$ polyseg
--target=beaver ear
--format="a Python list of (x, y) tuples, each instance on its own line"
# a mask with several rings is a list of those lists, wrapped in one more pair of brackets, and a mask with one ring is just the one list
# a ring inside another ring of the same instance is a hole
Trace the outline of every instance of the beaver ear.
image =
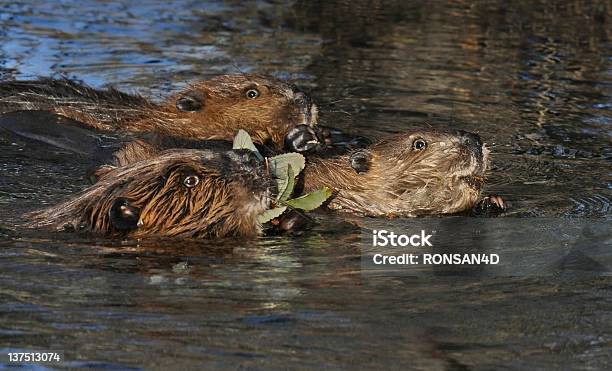
[(361, 150), (354, 152), (350, 155), (349, 160), (350, 165), (358, 174), (366, 172), (370, 169), (371, 155), (368, 151), (364, 150)]
[(140, 209), (132, 205), (131, 201), (125, 198), (118, 198), (113, 203), (109, 211), (109, 220), (111, 225), (114, 229), (126, 231), (133, 230), (139, 227), (140, 213)]
[(95, 168), (91, 168), (87, 170), (86, 174), (86, 178), (90, 181), (91, 184), (94, 184), (98, 182), (102, 177), (116, 169), (116, 167), (112, 165), (105, 164)]
[(177, 99), (176, 103), (176, 107), (179, 111), (188, 112), (193, 112), (200, 111), (204, 105), (204, 97), (198, 95), (191, 93), (193, 94), (187, 94), (182, 96)]

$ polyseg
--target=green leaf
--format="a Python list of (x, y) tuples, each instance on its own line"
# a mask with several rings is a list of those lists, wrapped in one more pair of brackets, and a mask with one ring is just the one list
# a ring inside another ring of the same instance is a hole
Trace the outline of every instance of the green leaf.
[(266, 210), (262, 213), (257, 216), (257, 220), (260, 224), (264, 224), (275, 218), (276, 218), (282, 214), (287, 208), (286, 206), (282, 206)]
[[(277, 199), (281, 201), (285, 201), (292, 195), (295, 184), (295, 176), (292, 169), (291, 165), (288, 165), (287, 170), (287, 179), (278, 179), (277, 183), (279, 192)], [(282, 184), (283, 189), (281, 191), (281, 182)]]
[(277, 200), (279, 200), (286, 190), (289, 184), (289, 177), (288, 179), (289, 171), (289, 166), (287, 169), (287, 173), (283, 176), (278, 176), (272, 175), (276, 180), (277, 187), (278, 193), (276, 197)]
[(240, 129), (237, 134), (234, 138), (233, 145), (232, 149), (247, 149), (255, 153), (259, 160), (263, 160), (263, 157), (253, 143), (251, 138), (249, 134), (244, 130)]
[(306, 211), (310, 211), (316, 209), (332, 195), (332, 192), (329, 188), (325, 187), (315, 191), (297, 198), (289, 200), (285, 202), (288, 206)]
[(290, 164), (294, 173), (294, 177), (298, 175), (303, 170), (305, 165), (305, 161), (304, 157), (300, 154), (296, 153), (287, 153), (272, 157), (268, 159), (268, 164), (271, 176), (275, 178), (287, 179), (287, 169)]

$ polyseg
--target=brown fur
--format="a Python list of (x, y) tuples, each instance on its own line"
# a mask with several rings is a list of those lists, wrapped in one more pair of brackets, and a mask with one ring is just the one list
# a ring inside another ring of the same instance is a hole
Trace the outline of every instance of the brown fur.
[[(136, 95), (130, 95), (113, 89), (99, 90), (67, 80), (42, 79), (35, 81), (10, 81), (0, 83), (0, 113), (21, 110), (42, 110), (51, 111), (78, 121), (98, 130), (111, 132), (124, 131), (134, 133), (151, 132), (193, 139), (218, 139), (231, 140), (239, 129), (248, 130), (255, 142), (261, 144), (273, 143), (277, 148), (282, 148), (284, 137), (288, 130), (298, 124), (315, 125), (317, 117), (317, 109), (307, 96), (292, 85), (271, 77), (241, 74), (220, 76), (210, 80), (197, 82), (160, 104), (156, 104)], [(190, 113), (177, 109), (177, 101), (186, 95), (202, 102), (202, 107)], [(250, 89), (257, 89), (261, 95), (254, 99), (249, 99), (245, 93)], [(300, 95), (307, 98), (300, 102)]]
[[(176, 237), (203, 238), (237, 236), (253, 237), (259, 234), (261, 229), (256, 220), (257, 215), (267, 209), (274, 189), (274, 182), (264, 173), (261, 165), (251, 152), (245, 150), (221, 152), (194, 150), (171, 150), (162, 152), (158, 156), (115, 169), (102, 176), (98, 182), (74, 198), (53, 207), (28, 215), (30, 227), (51, 227), (57, 229), (72, 228), (111, 235), (125, 232), (115, 228), (110, 212), (114, 202), (119, 199), (129, 200), (131, 205), (140, 210), (138, 227), (126, 232), (135, 237), (152, 235)], [(184, 185), (184, 177), (197, 174), (200, 183), (190, 189)]]
[[(429, 131), (418, 131), (411, 133), (393, 135), (380, 142), (369, 147), (366, 151), (370, 157), (370, 169), (359, 175), (349, 164), (349, 155), (328, 159), (314, 159), (304, 169), (304, 189), (309, 192), (326, 185), (336, 192), (328, 206), (332, 209), (372, 216), (415, 216), (457, 213), (472, 208), (479, 200), (485, 171), (488, 163), (488, 150), (483, 147), (480, 156), (462, 145), (458, 135), (448, 133)], [(428, 144), (426, 150), (418, 151), (412, 148), (416, 138), (425, 139)]]

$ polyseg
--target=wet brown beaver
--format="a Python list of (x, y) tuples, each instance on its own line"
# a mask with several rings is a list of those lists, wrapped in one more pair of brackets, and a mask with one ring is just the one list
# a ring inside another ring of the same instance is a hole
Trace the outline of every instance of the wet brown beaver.
[(275, 78), (261, 75), (238, 74), (219, 76), (209, 80), (196, 82), (183, 91), (158, 104), (152, 102), (138, 95), (127, 94), (114, 89), (99, 90), (65, 79), (42, 79), (34, 81), (7, 81), (0, 83), (0, 113), (28, 110), (49, 111), (73, 119), (102, 132), (127, 132), (131, 133), (154, 132), (164, 135), (200, 140), (211, 139), (231, 140), (239, 129), (247, 130), (253, 138), (254, 142), (280, 149), (285, 148), (292, 151), (303, 151), (313, 148), (318, 140), (314, 129), (317, 119), (317, 108), (310, 96), (293, 85)]
[[(326, 158), (309, 158), (300, 180), (303, 191), (310, 192), (326, 186), (335, 191), (334, 195), (328, 205), (331, 209), (351, 212), (369, 216), (414, 216), (452, 214), (470, 210), (478, 204), (486, 209), (492, 206), (502, 211), (506, 208), (504, 200), (497, 196), (486, 198), (485, 203), (479, 204), (489, 161), (489, 151), (477, 134), (461, 131), (454, 132), (416, 131), (411, 133), (396, 134), (364, 149), (356, 150), (349, 154)], [(154, 155), (159, 149), (147, 142), (133, 141), (115, 153), (115, 163), (122, 165)], [(107, 171), (112, 171), (113, 167), (103, 167), (98, 170), (102, 176)]]
[(328, 206), (332, 209), (352, 212), (369, 216), (413, 216), (450, 214), (472, 209), (480, 199), (483, 183), (489, 160), (489, 151), (483, 144), (478, 135), (463, 131), (453, 133), (430, 131), (415, 131), (391, 136), (365, 149), (356, 151), (350, 154), (329, 159), (312, 159), (305, 169), (303, 181), (305, 192), (326, 186), (336, 191)]
[(261, 161), (249, 150), (214, 151), (182, 149), (164, 151), (153, 157), (118, 168), (106, 174), (95, 184), (77, 196), (63, 203), (28, 215), (30, 227), (49, 227), (59, 230), (67, 229), (71, 230), (97, 232), (109, 235), (126, 234), (136, 237), (154, 235), (174, 237), (205, 238), (240, 236), (256, 236), (262, 230), (255, 217), (269, 207), (276, 191), (275, 183), (267, 174)]

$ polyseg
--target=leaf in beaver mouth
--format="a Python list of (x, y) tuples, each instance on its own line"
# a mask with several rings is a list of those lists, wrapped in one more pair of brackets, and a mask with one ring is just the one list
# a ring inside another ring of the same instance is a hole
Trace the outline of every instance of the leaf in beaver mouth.
[(320, 206), (332, 195), (332, 191), (329, 188), (325, 187), (320, 189), (296, 198), (289, 200), (285, 202), (288, 206), (306, 211), (312, 211)]
[(237, 149), (247, 149), (255, 153), (255, 154), (260, 161), (263, 160), (263, 157), (258, 150), (254, 144), (249, 134), (244, 130), (240, 129), (234, 139), (232, 149), (236, 150)]
[(285, 201), (292, 195), (295, 184), (295, 175), (292, 169), (291, 165), (288, 165), (285, 185), (285, 189), (281, 191), (281, 186), (280, 184), (282, 179), (278, 179), (278, 186), (279, 190), (278, 199), (280, 201)]
[[(295, 153), (287, 153), (271, 157), (266, 159), (270, 176), (276, 180), (278, 192), (277, 199), (279, 206), (267, 210), (257, 216), (257, 221), (261, 224), (267, 223), (283, 214), (288, 208), (299, 209), (306, 211), (311, 211), (322, 205), (331, 195), (332, 191), (326, 187), (293, 199), (289, 199), (293, 192), (295, 184), (295, 179), (305, 167), (305, 158), (301, 154)], [(253, 151), (259, 159), (263, 158), (253, 143), (248, 133), (241, 129), (235, 137), (233, 144), (233, 149), (247, 149)]]
[(257, 220), (259, 224), (264, 224), (278, 217), (284, 213), (287, 208), (286, 206), (281, 206), (279, 207), (274, 207), (276, 208), (266, 210), (262, 213), (257, 216)]
[(295, 153), (287, 153), (268, 158), (268, 163), (270, 170), (270, 174), (275, 177), (286, 177), (287, 173), (287, 168), (290, 164), (296, 177), (300, 172), (304, 169), (305, 165), (305, 158), (301, 154)]
[(277, 200), (285, 201), (291, 196), (295, 183), (295, 178), (303, 169), (305, 165), (305, 160), (302, 155), (295, 153), (288, 153), (268, 158), (268, 167), (271, 176), (276, 179), (278, 192)]

